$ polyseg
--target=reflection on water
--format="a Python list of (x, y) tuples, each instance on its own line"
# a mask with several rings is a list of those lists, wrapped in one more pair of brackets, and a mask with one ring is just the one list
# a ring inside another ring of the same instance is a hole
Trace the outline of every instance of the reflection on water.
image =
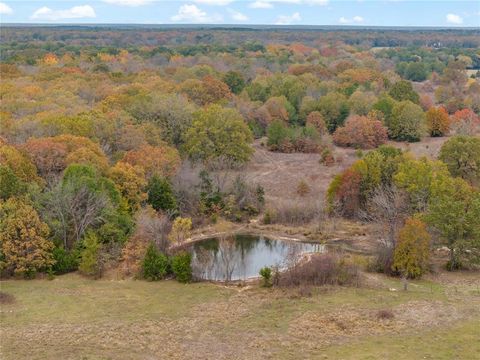
[(260, 268), (267, 266), (277, 266), (280, 268), (284, 268), (295, 262), (303, 254), (310, 252), (320, 252), (324, 250), (324, 246), (320, 244), (306, 243), (269, 239), (261, 236), (241, 235), (234, 236), (208, 239), (194, 244), (189, 248), (192, 252), (192, 266), (195, 277), (210, 280), (221, 280), (226, 281), (243, 279), (258, 276)]

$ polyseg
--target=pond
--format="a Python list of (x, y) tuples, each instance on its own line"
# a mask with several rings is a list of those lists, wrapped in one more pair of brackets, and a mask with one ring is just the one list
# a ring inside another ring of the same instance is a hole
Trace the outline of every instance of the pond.
[(190, 246), (189, 249), (192, 254), (192, 268), (195, 277), (207, 280), (227, 281), (234, 280), (241, 280), (259, 276), (259, 272), (261, 268), (266, 267), (277, 266), (281, 269), (287, 268), (289, 264), (293, 264), (302, 254), (313, 252), (322, 252), (324, 249), (324, 245), (313, 243), (299, 242), (276, 239), (272, 239), (256, 235), (233, 235), (223, 238), (212, 238), (200, 241)]

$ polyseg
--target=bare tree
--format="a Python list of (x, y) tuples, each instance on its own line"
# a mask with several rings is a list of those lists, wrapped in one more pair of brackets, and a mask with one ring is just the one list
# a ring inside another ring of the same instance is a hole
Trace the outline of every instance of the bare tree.
[(171, 223), (168, 216), (157, 212), (151, 208), (145, 208), (136, 216), (136, 235), (141, 236), (148, 243), (154, 243), (159, 250), (165, 253), (169, 246), (168, 234), (170, 233), (171, 227)]
[(70, 182), (63, 184), (58, 184), (51, 192), (47, 204), (47, 210), (52, 215), (52, 218), (56, 219), (54, 228), (57, 228), (60, 236), (66, 249), (71, 249), (75, 243), (81, 239), (88, 227), (100, 224), (103, 220), (104, 210), (111, 204), (106, 195), (93, 191), (85, 186), (78, 187)]
[(392, 184), (387, 186), (380, 186), (374, 191), (372, 196), (368, 201), (366, 211), (362, 213), (362, 217), (368, 221), (376, 222), (379, 226), (379, 231), (381, 235), (381, 239), (385, 246), (394, 248), (398, 230), (401, 228), (408, 212), (408, 204), (405, 193)]
[(382, 267), (383, 272), (390, 272), (393, 259), (393, 253), (395, 248), (396, 240), (398, 232), (402, 226), (408, 213), (408, 202), (406, 199), (406, 194), (393, 185), (381, 186), (376, 189), (367, 203), (366, 211), (362, 212), (362, 217), (366, 220), (374, 223), (378, 226), (378, 230), (380, 241), (380, 246), (377, 250), (377, 265)]

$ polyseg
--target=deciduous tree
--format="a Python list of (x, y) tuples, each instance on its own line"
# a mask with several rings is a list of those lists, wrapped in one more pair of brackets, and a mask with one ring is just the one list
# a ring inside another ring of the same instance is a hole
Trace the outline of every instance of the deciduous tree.
[(396, 243), (394, 254), (393, 269), (399, 272), (404, 276), (408, 278), (418, 278), (427, 271), (430, 251), (430, 245), (431, 237), (427, 230), (425, 223), (418, 219), (414, 218), (410, 218), (406, 220), (405, 224), (399, 232), (397, 244)]
[(439, 159), (443, 161), (447, 166), (452, 176), (460, 177), (474, 185), (480, 185), (480, 138), (467, 136), (454, 136), (444, 143), (440, 151)]
[(8, 272), (28, 277), (32, 276), (38, 271), (48, 270), (54, 263), (52, 252), (54, 245), (48, 238), (49, 234), (49, 228), (47, 224), (41, 221), (37, 212), (32, 206), (17, 198), (10, 198), (5, 202), (0, 204), (0, 228), (1, 250), (3, 257), (0, 263), (1, 267)]
[(236, 164), (241, 164), (247, 162), (254, 151), (249, 144), (254, 140), (250, 130), (239, 113), (233, 109), (223, 108), (218, 105), (212, 105), (195, 113), (192, 125), (185, 135), (185, 151), (192, 160), (207, 163), (217, 160), (221, 158), (226, 158)]

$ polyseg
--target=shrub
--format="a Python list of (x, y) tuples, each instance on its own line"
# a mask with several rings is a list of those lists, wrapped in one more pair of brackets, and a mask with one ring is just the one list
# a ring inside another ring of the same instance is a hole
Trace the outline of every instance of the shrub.
[(305, 198), (298, 201), (290, 201), (288, 200), (277, 203), (275, 207), (266, 212), (263, 221), (267, 220), (272, 224), (277, 223), (297, 226), (309, 223), (320, 216), (324, 211), (322, 204), (307, 198)]
[(101, 265), (99, 261), (99, 255), (101, 246), (98, 241), (96, 234), (92, 232), (88, 232), (83, 241), (84, 249), (82, 250), (80, 255), (81, 259), (79, 265), (79, 271), (85, 275), (89, 276), (96, 277), (100, 276), (102, 270)]
[(156, 281), (162, 279), (167, 275), (169, 266), (169, 262), (167, 256), (156, 249), (155, 244), (150, 244), (146, 252), (142, 267), (143, 273), (144, 278), (150, 281)]
[(191, 254), (185, 251), (182, 251), (172, 257), (172, 270), (177, 280), (182, 283), (189, 283), (192, 279), (191, 256)]
[(7, 304), (11, 304), (15, 303), (15, 298), (13, 295), (0, 291), (0, 304), (3, 305)]
[(290, 128), (283, 121), (275, 120), (267, 127), (267, 138), (268, 136), (267, 144), (270, 150), (288, 153), (296, 152), (311, 153), (318, 152), (322, 147), (322, 138), (319, 132), (315, 126), (309, 124), (305, 127), (298, 127)]
[(262, 286), (265, 287), (271, 287), (272, 285), (272, 272), (271, 268), (267, 267), (265, 267), (260, 269), (259, 274), (262, 278)]
[(369, 149), (375, 148), (380, 145), (385, 143), (387, 139), (387, 130), (379, 120), (373, 120), (365, 116), (351, 116), (346, 122), (345, 126), (337, 128), (333, 136), (334, 141), (337, 145), (342, 146)]
[(431, 107), (426, 113), (426, 119), (429, 133), (433, 137), (438, 137), (446, 135), (448, 133), (450, 126), (450, 120), (448, 114), (445, 109), (441, 107), (437, 108)]
[(409, 218), (399, 233), (397, 243), (395, 247), (394, 256), (393, 268), (398, 271), (407, 278), (416, 278), (421, 276), (426, 270), (428, 266), (430, 240), (431, 240), (430, 234), (427, 231), (425, 223), (418, 219), (413, 218)]
[(262, 223), (267, 225), (272, 223), (274, 216), (273, 211), (269, 209), (267, 209), (264, 214), (263, 218)]
[(78, 251), (72, 250), (74, 251), (68, 251), (61, 247), (57, 247), (53, 249), (52, 255), (55, 261), (54, 265), (52, 267), (52, 271), (58, 275), (67, 273), (72, 272), (77, 270), (79, 265), (79, 256)]
[(384, 320), (389, 320), (394, 318), (394, 314), (392, 310), (386, 309), (382, 309), (384, 310), (379, 310), (377, 313), (377, 318), (380, 319)]
[(327, 166), (333, 166), (335, 162), (335, 157), (334, 159), (333, 152), (327, 147), (323, 149), (320, 155), (320, 159), (319, 162), (324, 165)]
[(298, 184), (297, 187), (296, 192), (299, 196), (303, 197), (307, 195), (311, 190), (309, 186), (306, 182), (305, 180), (301, 180)]
[(330, 253), (316, 253), (311, 256), (309, 260), (300, 262), (279, 275), (279, 286), (284, 286), (288, 287), (292, 286), (311, 285), (315, 286), (330, 285), (351, 285), (358, 284), (359, 278), (359, 273), (356, 265), (347, 261), (338, 255)]

